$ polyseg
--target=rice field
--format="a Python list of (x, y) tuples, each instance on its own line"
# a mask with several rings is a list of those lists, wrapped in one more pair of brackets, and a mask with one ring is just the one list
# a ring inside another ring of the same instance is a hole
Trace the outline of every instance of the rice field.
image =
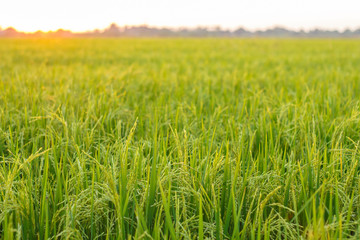
[(1, 39), (0, 44), (0, 239), (270, 239), (360, 239), (360, 41), (321, 39), (305, 40), (283, 39), (33, 39)]

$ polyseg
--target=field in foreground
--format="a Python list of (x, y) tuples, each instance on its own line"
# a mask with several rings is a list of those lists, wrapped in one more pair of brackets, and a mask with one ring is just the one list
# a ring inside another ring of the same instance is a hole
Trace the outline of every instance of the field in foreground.
[(0, 239), (267, 239), (307, 239), (360, 238), (360, 225), (360, 40), (267, 40), (195, 39), (49, 40), (8, 40), (0, 40)]

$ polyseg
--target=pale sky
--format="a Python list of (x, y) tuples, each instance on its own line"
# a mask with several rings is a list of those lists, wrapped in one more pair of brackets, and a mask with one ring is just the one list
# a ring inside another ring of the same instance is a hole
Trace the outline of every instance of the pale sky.
[(253, 30), (276, 26), (281, 26), (296, 30), (303, 29), (307, 30), (315, 28), (334, 29), (343, 30), (347, 28), (353, 29), (360, 28), (360, 0), (225, 0), (121, 0), (0, 0), (0, 27), (5, 28), (11, 26), (19, 30), (29, 32), (39, 30), (47, 31), (61, 28), (76, 31), (84, 31), (107, 27), (112, 21), (120, 25), (133, 25), (146, 24), (152, 26), (162, 26), (173, 27), (220, 26), (227, 29), (234, 29), (240, 26)]

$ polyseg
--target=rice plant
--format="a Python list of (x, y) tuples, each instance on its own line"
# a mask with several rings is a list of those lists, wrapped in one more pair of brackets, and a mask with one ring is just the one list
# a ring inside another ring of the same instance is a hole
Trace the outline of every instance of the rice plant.
[(340, 239), (360, 239), (360, 71), (360, 42), (355, 40), (166, 39), (1, 39), (0, 44), (0, 239)]

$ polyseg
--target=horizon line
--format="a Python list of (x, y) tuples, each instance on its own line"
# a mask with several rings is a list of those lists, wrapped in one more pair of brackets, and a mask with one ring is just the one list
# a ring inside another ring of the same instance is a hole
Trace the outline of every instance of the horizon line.
[(4, 28), (0, 25), (0, 31), (12, 29), (19, 33), (31, 34), (40, 33), (54, 33), (59, 31), (63, 31), (70, 32), (76, 34), (88, 33), (98, 31), (104, 31), (108, 29), (113, 25), (121, 29), (131, 28), (138, 27), (145, 27), (155, 29), (166, 29), (174, 31), (184, 30), (188, 30), (205, 29), (209, 31), (219, 30), (224, 31), (233, 32), (239, 29), (243, 29), (249, 32), (254, 32), (265, 31), (273, 29), (283, 29), (288, 31), (297, 32), (302, 32), (306, 33), (317, 30), (324, 31), (330, 31), (334, 32), (336, 31), (340, 33), (348, 31), (355, 31), (360, 29), (360, 25), (357, 27), (346, 27), (341, 29), (337, 28), (333, 28), (319, 27), (315, 26), (311, 28), (292, 28), (284, 25), (278, 24), (266, 27), (260, 28), (249, 28), (240, 24), (238, 27), (231, 28), (227, 28), (220, 25), (202, 25), (200, 24), (196, 26), (160, 26), (148, 24), (128, 24), (120, 25), (114, 22), (107, 25), (107, 27), (101, 28), (95, 28), (87, 30), (77, 31), (61, 27), (56, 29), (48, 30), (43, 30), (39, 29), (34, 31), (26, 31), (20, 30), (13, 26), (8, 26)]

